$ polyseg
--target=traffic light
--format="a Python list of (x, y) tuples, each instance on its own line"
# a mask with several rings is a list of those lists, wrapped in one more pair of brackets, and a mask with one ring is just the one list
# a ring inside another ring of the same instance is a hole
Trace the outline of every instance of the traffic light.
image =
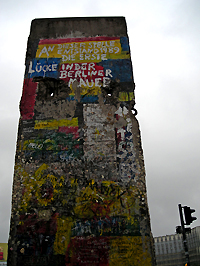
[(193, 221), (197, 219), (196, 217), (192, 217), (191, 213), (192, 214), (194, 211), (195, 213), (195, 210), (190, 208), (191, 207), (185, 206), (184, 207), (185, 220), (186, 224), (185, 222), (186, 225), (190, 225)]

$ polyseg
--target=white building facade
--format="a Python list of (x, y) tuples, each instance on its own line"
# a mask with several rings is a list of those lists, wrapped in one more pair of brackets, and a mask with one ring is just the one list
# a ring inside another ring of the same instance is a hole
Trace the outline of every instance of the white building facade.
[[(155, 248), (155, 250), (157, 265), (176, 266), (181, 266), (185, 265), (185, 255), (183, 243), (182, 234), (173, 234), (171, 235), (162, 236), (156, 237), (154, 238)], [(197, 226), (191, 230), (191, 233), (187, 234), (187, 238), (189, 253), (190, 260), (191, 266), (199, 266), (200, 264), (200, 226)]]

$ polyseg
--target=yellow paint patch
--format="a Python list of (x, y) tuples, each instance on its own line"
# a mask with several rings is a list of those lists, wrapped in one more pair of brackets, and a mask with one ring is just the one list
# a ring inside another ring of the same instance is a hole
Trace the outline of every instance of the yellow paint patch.
[[(46, 164), (42, 164), (35, 172), (31, 177), (22, 169), (18, 166), (18, 172), (21, 173), (21, 178), (23, 175), (23, 179), (24, 193), (21, 200), (21, 204), (20, 206), (21, 210), (27, 210), (34, 196), (34, 200), (36, 199), (39, 205), (42, 206), (46, 206), (51, 203), (58, 194), (60, 194), (60, 187), (63, 186), (64, 182), (64, 178), (63, 176), (59, 177), (59, 178), (53, 175), (49, 174), (45, 175), (45, 170), (47, 170), (49, 166)], [(47, 198), (43, 196), (43, 191), (41, 191), (41, 187), (47, 182), (47, 179), (51, 184), (53, 189), (52, 191), (52, 195), (50, 195)]]
[(6, 243), (0, 243), (0, 252), (3, 252), (3, 260), (2, 258), (1, 262), (6, 262), (7, 260), (8, 248), (8, 244)]
[(78, 118), (72, 118), (71, 120), (67, 119), (55, 120), (36, 120), (35, 123), (35, 127), (33, 128), (38, 129), (57, 129), (62, 126), (67, 126), (65, 127), (73, 126), (71, 127), (76, 126), (78, 126)]
[[(85, 96), (90, 95), (88, 96), (99, 95), (97, 94), (101, 93), (101, 88), (99, 87), (95, 87), (95, 82), (94, 85), (91, 87), (90, 88), (86, 87), (81, 87), (80, 90), (80, 95)], [(76, 94), (73, 88), (73, 84), (72, 82), (67, 85), (70, 87), (71, 91), (72, 92), (68, 95), (72, 96), (76, 96), (74, 95)], [(89, 83), (91, 83), (90, 81)]]
[(119, 95), (119, 101), (130, 101), (134, 99), (134, 92), (120, 92)]
[(112, 181), (106, 181), (102, 182), (102, 187), (99, 189), (96, 188), (94, 180), (90, 180), (89, 184), (80, 191), (76, 197), (76, 204), (74, 208), (74, 212), (77, 217), (90, 219), (94, 217), (94, 216), (98, 217), (107, 216), (105, 215), (114, 216), (121, 216), (125, 217), (133, 224), (137, 223), (134, 218), (137, 206), (135, 202), (135, 198), (137, 194), (136, 188), (130, 186), (129, 188), (124, 191), (122, 191), (121, 187), (116, 183)]
[(65, 253), (67, 249), (68, 245), (70, 241), (71, 233), (71, 228), (73, 224), (73, 222), (71, 218), (58, 218), (57, 221), (57, 231), (54, 243), (54, 252), (57, 254), (65, 255)]
[(69, 63), (74, 62), (78, 63), (85, 62), (100, 62), (104, 60), (113, 59), (126, 59), (131, 58), (127, 51), (123, 52), (121, 46), (120, 39), (118, 39), (111, 42), (113, 44), (108, 47), (104, 46), (104, 41), (92, 41), (63, 43), (61, 44), (45, 44), (39, 45), (36, 54), (36, 58), (61, 58), (62, 62)]
[(151, 257), (147, 249), (147, 244), (142, 242), (142, 237), (138, 236), (134, 237), (128, 236), (124, 236), (120, 237), (117, 237), (111, 238), (110, 243), (111, 249), (110, 247), (109, 256), (109, 266), (127, 266), (134, 265), (147, 266), (151, 266)]

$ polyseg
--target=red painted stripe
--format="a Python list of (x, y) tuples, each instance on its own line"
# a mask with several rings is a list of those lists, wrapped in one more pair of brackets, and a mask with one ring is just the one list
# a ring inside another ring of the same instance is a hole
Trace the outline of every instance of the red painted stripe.
[[(70, 80), (71, 79), (77, 79), (79, 82), (81, 77), (84, 80), (88, 79), (88, 80), (90, 83), (92, 79), (99, 78), (103, 79), (104, 75), (105, 76), (103, 67), (98, 65), (95, 63), (84, 63), (82, 66), (82, 63), (74, 63), (70, 64), (62, 64), (60, 68), (60, 74), (61, 72), (60, 78), (66, 82), (68, 83)], [(76, 77), (74, 76), (77, 74), (78, 74)]]
[(102, 41), (115, 40), (119, 40), (119, 37), (115, 37), (101, 36), (97, 36), (99, 37), (95, 37), (85, 38), (86, 37), (80, 38), (75, 38), (59, 39), (41, 39), (39, 43), (39, 45), (46, 44), (58, 44), (65, 43), (78, 42), (95, 41)]
[(78, 127), (68, 127), (62, 126), (64, 127), (59, 127), (58, 132), (59, 132), (63, 133), (68, 134), (72, 133), (73, 134), (73, 138), (75, 139), (79, 138), (78, 128), (79, 129)]
[(34, 114), (34, 109), (36, 93), (37, 83), (33, 82), (32, 79), (25, 79), (24, 81), (22, 99), (21, 97), (20, 107), (21, 115), (23, 120), (28, 120), (33, 118)]
[(90, 236), (89, 238), (79, 237), (74, 237), (70, 242), (67, 249), (65, 258), (66, 260), (66, 265), (75, 265), (84, 266), (88, 265), (99, 266), (109, 266), (109, 254), (110, 244), (109, 242), (110, 238), (108, 237), (92, 237)]

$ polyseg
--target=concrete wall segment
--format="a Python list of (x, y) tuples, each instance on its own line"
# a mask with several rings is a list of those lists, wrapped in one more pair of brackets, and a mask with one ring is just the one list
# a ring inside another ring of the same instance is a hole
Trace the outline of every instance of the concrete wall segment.
[(121, 265), (155, 265), (146, 191), (145, 173), (139, 126), (135, 114), (134, 84), (125, 17), (101, 17), (99, 18), (71, 18), (37, 19), (32, 22), (27, 50), (26, 69), (20, 108), (21, 115), (19, 125), (13, 186), (12, 209), (10, 232), (8, 265), (17, 266), (30, 265), (50, 265), (67, 266), (90, 265), (96, 266)]

